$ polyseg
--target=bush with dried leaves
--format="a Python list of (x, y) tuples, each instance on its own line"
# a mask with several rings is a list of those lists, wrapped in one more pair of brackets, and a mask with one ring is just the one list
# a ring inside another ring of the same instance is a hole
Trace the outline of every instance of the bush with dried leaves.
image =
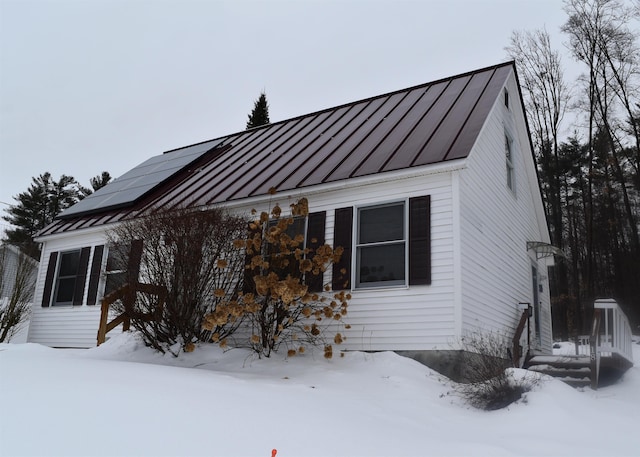
[[(236, 240), (235, 245), (245, 256), (246, 261), (243, 292), (237, 298), (228, 301), (228, 306), (240, 306), (251, 333), (246, 345), (259, 355), (268, 357), (284, 343), (290, 356), (304, 352), (306, 345), (326, 345), (325, 357), (330, 358), (332, 354), (331, 345), (327, 343), (329, 329), (335, 329), (335, 324), (344, 325), (342, 319), (347, 313), (349, 294), (344, 292), (330, 293), (330, 287), (321, 283), (318, 291), (312, 290), (311, 283), (316, 284), (331, 264), (338, 261), (343, 251), (341, 247), (333, 248), (327, 244), (311, 248), (312, 242), (305, 245), (304, 222), (309, 213), (307, 198), (303, 198), (291, 205), (291, 215), (284, 216), (279, 205), (275, 205), (269, 213), (263, 211), (257, 219), (249, 223), (248, 236)], [(212, 329), (219, 319), (216, 312), (205, 316), (205, 329)], [(212, 340), (226, 347), (227, 341), (214, 330)], [(333, 337), (333, 343), (339, 344), (346, 338), (338, 332)]]

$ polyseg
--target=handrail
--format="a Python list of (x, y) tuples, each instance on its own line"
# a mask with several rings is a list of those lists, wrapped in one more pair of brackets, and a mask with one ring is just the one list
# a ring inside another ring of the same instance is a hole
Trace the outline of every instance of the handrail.
[(594, 302), (594, 314), (592, 330), (590, 337), (591, 387), (595, 390), (598, 386), (601, 358), (614, 359), (614, 363), (629, 367), (633, 365), (632, 333), (628, 319), (615, 300), (611, 299), (599, 299)]
[[(101, 314), (97, 336), (97, 347), (106, 341), (106, 334), (121, 324), (123, 324), (123, 331), (127, 331), (130, 327), (131, 318), (147, 321), (156, 320), (161, 320), (163, 308), (167, 295), (167, 290), (164, 286), (160, 286), (151, 284), (137, 283), (131, 284), (127, 283), (110, 293), (101, 300)], [(157, 305), (152, 313), (143, 313), (135, 310), (134, 306), (137, 292), (158, 295), (158, 301)], [(108, 323), (108, 317), (110, 305), (119, 300), (122, 300), (124, 307), (124, 311)]]
[(590, 359), (591, 381), (591, 388), (595, 390), (597, 389), (598, 385), (600, 366), (600, 353), (599, 349), (600, 343), (601, 309), (595, 309), (591, 333), (589, 341), (590, 341)]
[(520, 363), (520, 359), (522, 355), (522, 348), (520, 342), (525, 325), (529, 320), (531, 310), (529, 305), (523, 312), (521, 316), (517, 327), (512, 340), (512, 362), (514, 367), (519, 368), (521, 367)]
[(616, 354), (633, 364), (632, 336), (631, 327), (627, 317), (614, 299), (600, 299), (595, 301), (594, 306), (594, 310), (601, 310), (604, 316), (604, 331), (601, 339), (599, 351), (602, 353), (609, 353)]

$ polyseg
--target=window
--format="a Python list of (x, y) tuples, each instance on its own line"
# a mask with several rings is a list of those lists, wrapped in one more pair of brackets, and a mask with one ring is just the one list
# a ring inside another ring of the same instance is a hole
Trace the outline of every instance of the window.
[[(351, 289), (353, 284), (358, 288), (396, 286), (431, 285), (431, 199), (429, 195), (410, 197), (407, 201), (381, 204), (358, 208), (354, 218), (354, 207), (336, 208), (335, 213), (333, 237), (335, 247), (341, 246), (344, 251), (338, 262), (333, 264), (331, 285), (333, 290)], [(356, 258), (352, 266), (352, 257)]]
[[(305, 217), (294, 217), (292, 224), (288, 225), (285, 233), (294, 239), (297, 235), (304, 235), (304, 240), (300, 247), (300, 249), (307, 248), (313, 252), (325, 243), (325, 223), (326, 215), (324, 211), (310, 213)], [(310, 291), (315, 292), (323, 291), (323, 273), (315, 274), (308, 272), (304, 276), (304, 280)], [(291, 269), (297, 268), (297, 263), (294, 256), (287, 256), (289, 266), (276, 267), (276, 262), (271, 261), (272, 268), (279, 268), (285, 275), (287, 270), (296, 271)], [(248, 269), (245, 272), (243, 289), (244, 293), (249, 292), (253, 290), (252, 270)], [(268, 228), (272, 227), (277, 223), (274, 221), (269, 221)], [(268, 255), (275, 254), (276, 250), (269, 252)], [(250, 263), (250, 257), (245, 260)], [(250, 231), (249, 236), (252, 236)]]
[(76, 283), (80, 266), (80, 260), (81, 250), (65, 252), (60, 254), (60, 259), (58, 265), (53, 305), (72, 305), (74, 301), (74, 294), (76, 290)]
[(507, 109), (509, 108), (509, 93), (507, 89), (505, 89), (504, 92), (504, 104)]
[[(267, 255), (272, 268), (281, 278), (285, 278), (289, 274), (294, 277), (298, 276), (299, 272), (299, 263), (296, 259), (294, 253), (288, 254), (281, 253), (279, 247), (271, 244), (267, 245)], [(268, 222), (267, 230), (271, 230), (279, 224), (288, 223), (284, 232), (292, 241), (301, 236), (302, 241), (297, 247), (301, 249), (305, 249), (306, 236), (305, 238), (306, 229), (306, 217), (283, 217), (279, 219), (273, 219)]]
[[(103, 253), (103, 245), (93, 247), (89, 246), (80, 249), (60, 252), (50, 252), (41, 303), (44, 308), (52, 305), (68, 305), (79, 306), (84, 304), (89, 305), (95, 305)], [(89, 262), (91, 257), (93, 258), (89, 269)], [(88, 290), (85, 302), (85, 295)]]
[(127, 269), (128, 257), (130, 249), (130, 244), (118, 244), (109, 246), (105, 271), (106, 278), (105, 285), (104, 296), (105, 296), (124, 285), (127, 281)]
[(356, 244), (356, 287), (369, 287), (405, 285), (406, 271), (406, 255), (405, 202), (394, 203), (358, 209)]
[(506, 162), (507, 184), (508, 188), (515, 192), (515, 175), (513, 161), (513, 146), (512, 141), (505, 132), (505, 156)]
[(134, 240), (130, 242), (114, 244), (110, 245), (108, 251), (105, 272), (106, 277), (104, 295), (105, 296), (128, 283), (136, 283), (139, 279), (140, 265), (142, 260), (143, 244), (143, 240)]

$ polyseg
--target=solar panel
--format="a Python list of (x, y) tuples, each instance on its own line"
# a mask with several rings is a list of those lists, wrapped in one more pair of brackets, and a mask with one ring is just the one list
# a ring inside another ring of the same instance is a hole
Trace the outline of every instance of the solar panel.
[(161, 154), (150, 158), (102, 188), (62, 212), (57, 218), (64, 219), (99, 212), (131, 205), (162, 183), (222, 143), (225, 139), (218, 139)]

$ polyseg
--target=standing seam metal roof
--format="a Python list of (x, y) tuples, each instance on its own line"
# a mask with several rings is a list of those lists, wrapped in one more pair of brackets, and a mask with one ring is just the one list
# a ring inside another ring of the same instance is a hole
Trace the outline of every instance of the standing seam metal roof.
[[(55, 221), (41, 232), (41, 236), (96, 226), (131, 218), (154, 208), (195, 207), (267, 194), (271, 187), (284, 191), (374, 174), (443, 162), (467, 157), (491, 109), (514, 66), (513, 61), (467, 73), (264, 126), (215, 139), (219, 147), (210, 151), (149, 193), (132, 203), (130, 207)], [(168, 151), (174, 154), (185, 148)]]

